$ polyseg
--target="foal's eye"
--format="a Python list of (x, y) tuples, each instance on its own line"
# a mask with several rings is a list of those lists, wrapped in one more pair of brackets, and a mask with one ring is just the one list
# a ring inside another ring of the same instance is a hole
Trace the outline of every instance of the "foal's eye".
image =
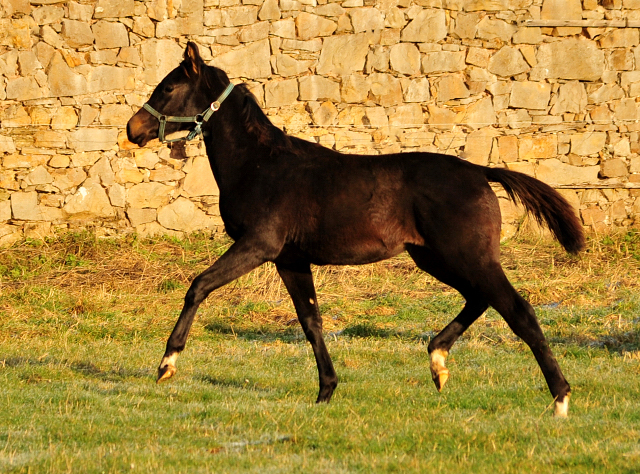
[(166, 85), (168, 86), (165, 86), (164, 91), (166, 93), (171, 93), (174, 89), (174, 87), (170, 85)]

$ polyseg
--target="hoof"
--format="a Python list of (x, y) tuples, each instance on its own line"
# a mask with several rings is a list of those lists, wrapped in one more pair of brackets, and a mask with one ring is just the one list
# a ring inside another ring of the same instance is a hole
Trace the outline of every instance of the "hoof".
[(433, 377), (433, 380), (438, 391), (441, 392), (443, 388), (449, 377), (449, 372), (446, 368), (440, 372)]
[(167, 380), (173, 376), (177, 371), (176, 367), (175, 366), (170, 364), (165, 365), (158, 368), (158, 375), (157, 382), (155, 383), (160, 383), (162, 381)]
[(570, 394), (567, 394), (562, 401), (556, 400), (555, 402), (554, 417), (561, 418), (568, 418), (568, 410)]

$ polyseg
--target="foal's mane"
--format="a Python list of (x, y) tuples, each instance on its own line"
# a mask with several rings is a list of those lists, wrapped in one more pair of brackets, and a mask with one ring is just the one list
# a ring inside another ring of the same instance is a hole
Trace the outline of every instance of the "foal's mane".
[[(285, 132), (274, 126), (266, 115), (262, 110), (255, 97), (246, 84), (242, 83), (234, 86), (234, 90), (240, 92), (242, 97), (240, 115), (242, 123), (248, 133), (254, 136), (260, 145), (268, 147), (273, 151), (292, 148), (292, 137), (288, 136)], [(210, 88), (215, 84), (224, 83), (228, 83), (229, 79), (225, 72), (220, 69), (210, 66), (203, 68), (205, 85)]]

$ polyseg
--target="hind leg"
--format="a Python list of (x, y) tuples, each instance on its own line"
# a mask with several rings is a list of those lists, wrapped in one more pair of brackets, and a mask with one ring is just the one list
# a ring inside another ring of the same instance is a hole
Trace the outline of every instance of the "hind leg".
[(563, 374), (551, 350), (536, 318), (533, 307), (513, 288), (500, 268), (499, 275), (496, 271), (494, 282), (486, 281), (492, 292), (490, 303), (501, 315), (515, 334), (519, 337), (529, 346), (541, 369), (551, 393), (555, 400), (555, 406), (554, 415), (560, 417), (566, 417), (568, 413), (568, 405), (570, 394), (570, 387)]
[(446, 266), (440, 257), (424, 248), (410, 245), (407, 250), (417, 266), (446, 284), (458, 290), (467, 300), (463, 309), (443, 330), (432, 339), (428, 347), (431, 362), (430, 367), (433, 380), (438, 391), (442, 390), (449, 377), (449, 371), (445, 365), (446, 358), (452, 346), (457, 340), (488, 308), (488, 304), (473, 289), (470, 282), (459, 275), (455, 275), (451, 269)]

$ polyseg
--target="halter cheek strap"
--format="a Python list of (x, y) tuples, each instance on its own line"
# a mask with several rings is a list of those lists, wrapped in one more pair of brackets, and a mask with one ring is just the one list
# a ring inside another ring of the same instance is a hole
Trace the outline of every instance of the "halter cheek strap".
[[(202, 133), (202, 125), (209, 120), (213, 113), (219, 109), (222, 103), (229, 95), (234, 87), (233, 82), (229, 84), (222, 93), (215, 101), (211, 103), (209, 107), (199, 114), (194, 116), (169, 116), (161, 114), (147, 103), (142, 106), (145, 110), (158, 119), (159, 123), (158, 137), (161, 143), (170, 143), (180, 141), (186, 141), (191, 140)], [(165, 139), (165, 127), (167, 122), (194, 123), (197, 125), (191, 130), (187, 136), (173, 139)]]

